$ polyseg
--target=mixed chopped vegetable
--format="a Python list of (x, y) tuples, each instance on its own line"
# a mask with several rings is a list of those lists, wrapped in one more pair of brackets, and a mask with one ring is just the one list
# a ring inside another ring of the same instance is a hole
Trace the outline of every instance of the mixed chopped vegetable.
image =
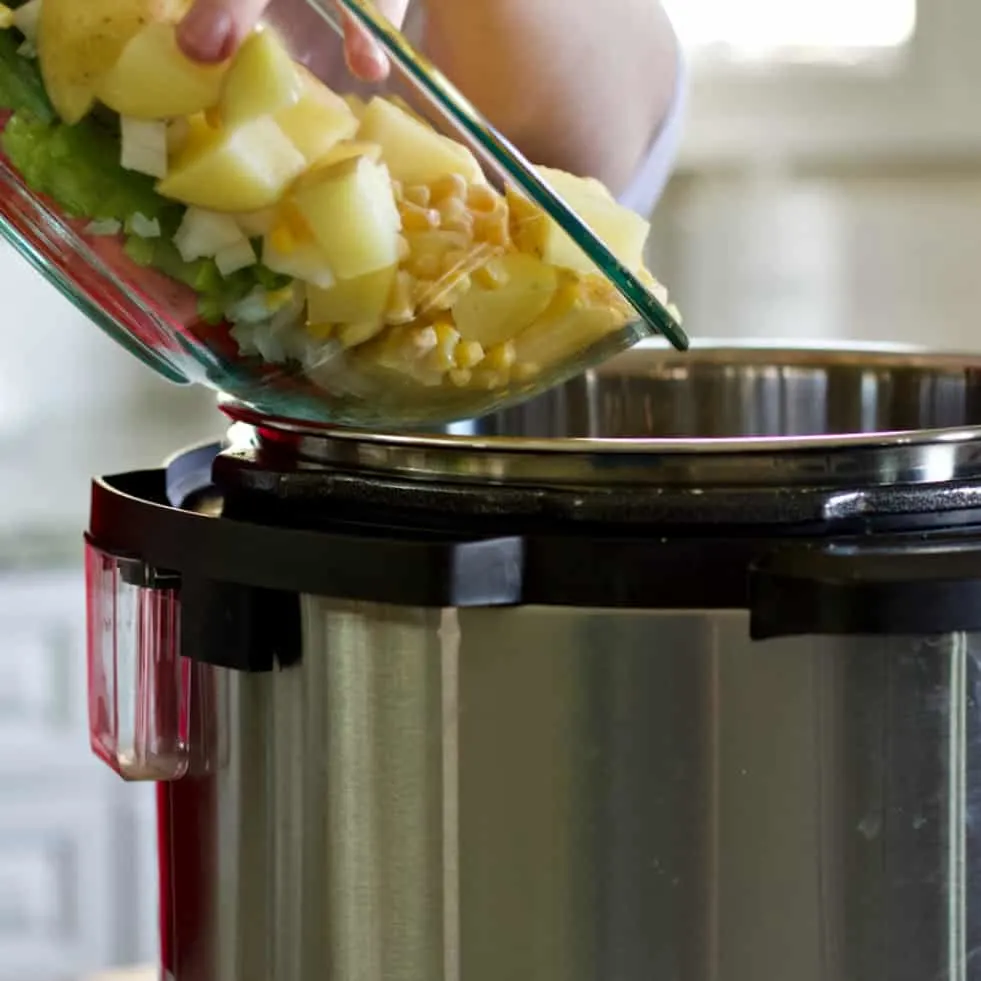
[[(434, 130), (399, 99), (336, 94), (295, 60), (272, 29), (256, 29), (227, 64), (203, 67), (186, 60), (176, 45), (174, 25), (183, 8), (177, 0), (31, 0), (16, 9), (0, 9), (0, 103), (9, 113), (0, 141), (8, 162), (33, 191), (53, 201), (86, 240), (115, 239), (132, 266), (152, 269), (192, 291), (200, 324), (226, 325), (241, 358), (254, 358), (332, 394), (364, 397), (371, 388), (357, 378), (397, 379), (418, 387), (493, 390), (528, 379), (623, 328), (634, 316), (626, 303), (564, 231), (521, 194), (494, 189), (469, 149)], [(648, 222), (619, 205), (601, 183), (542, 167), (542, 173), (623, 262), (667, 301), (667, 295), (643, 265)]]

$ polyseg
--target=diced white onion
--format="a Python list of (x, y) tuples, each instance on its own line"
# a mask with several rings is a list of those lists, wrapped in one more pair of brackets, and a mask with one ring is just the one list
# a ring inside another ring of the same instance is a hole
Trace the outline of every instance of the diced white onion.
[(216, 256), (221, 251), (246, 240), (237, 223), (231, 216), (190, 206), (185, 213), (180, 226), (174, 236), (174, 243), (183, 259), (189, 262), (201, 258), (210, 258)]
[(37, 51), (34, 42), (26, 39), (17, 47), (17, 54), (22, 57), (30, 59), (33, 59), (37, 57)]
[(267, 321), (270, 316), (270, 308), (266, 291), (261, 287), (255, 287), (249, 294), (228, 308), (225, 315), (229, 321), (236, 324), (255, 324)]
[(256, 264), (257, 258), (250, 242), (243, 238), (238, 242), (220, 249), (214, 257), (217, 268), (223, 276), (228, 276), (235, 272)]
[(120, 120), (121, 134), (121, 165), (126, 169), (162, 179), (167, 176), (167, 130), (164, 121), (142, 120), (122, 116)]
[(94, 236), (113, 236), (118, 234), (122, 229), (122, 225), (118, 220), (112, 219), (92, 220), (85, 228), (85, 233)]
[(126, 227), (128, 232), (141, 238), (159, 238), (161, 234), (161, 228), (158, 220), (148, 218), (141, 213), (137, 212), (127, 220)]
[(335, 277), (322, 251), (314, 244), (299, 244), (286, 253), (274, 247), (270, 238), (265, 238), (263, 245), (262, 261), (267, 268), (274, 272), (309, 283), (322, 289), (327, 289), (335, 284)]
[(36, 41), (38, 20), (40, 14), (41, 0), (30, 0), (14, 10), (13, 15), (13, 25), (32, 43)]

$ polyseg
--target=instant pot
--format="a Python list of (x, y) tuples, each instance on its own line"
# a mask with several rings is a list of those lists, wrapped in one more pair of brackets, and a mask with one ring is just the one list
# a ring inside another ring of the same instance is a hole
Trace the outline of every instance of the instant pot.
[(228, 439), (180, 453), (161, 468), (95, 480), (87, 549), (91, 739), (95, 752), (126, 779), (158, 781), (162, 976), (180, 981), (929, 981), (981, 979), (981, 765), (981, 360), (900, 350), (704, 346), (682, 356), (650, 343), (522, 406), (439, 434), (356, 432), (261, 417), (227, 400)]

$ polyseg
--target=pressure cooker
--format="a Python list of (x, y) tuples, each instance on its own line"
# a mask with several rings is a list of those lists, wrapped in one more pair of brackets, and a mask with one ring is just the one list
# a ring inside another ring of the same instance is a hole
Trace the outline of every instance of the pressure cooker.
[(160, 468), (94, 480), (87, 548), (90, 722), (93, 751), (126, 779), (158, 781), (162, 977), (184, 981), (959, 981), (981, 977), (981, 445), (981, 359), (900, 349), (704, 345), (683, 356), (651, 342), (522, 406), (438, 433), (359, 432), (268, 418), (227, 399), (228, 437), (179, 453)]

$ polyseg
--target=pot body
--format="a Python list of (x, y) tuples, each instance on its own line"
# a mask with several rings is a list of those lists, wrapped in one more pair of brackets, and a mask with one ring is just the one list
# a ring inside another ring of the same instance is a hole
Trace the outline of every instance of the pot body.
[(923, 637), (749, 639), (746, 613), (733, 611), (662, 612), (561, 608), (439, 611), (303, 597), (303, 658), (298, 665), (259, 675), (210, 667), (199, 679), (218, 711), (222, 765), (213, 773), (161, 784), (168, 829), (161, 843), (168, 897), (169, 967), (179, 981), (458, 981), (650, 981), (757, 981), (793, 977), (797, 981), (912, 981), (973, 977), (970, 956), (981, 941), (981, 726), (976, 706), (981, 636), (965, 633)]

